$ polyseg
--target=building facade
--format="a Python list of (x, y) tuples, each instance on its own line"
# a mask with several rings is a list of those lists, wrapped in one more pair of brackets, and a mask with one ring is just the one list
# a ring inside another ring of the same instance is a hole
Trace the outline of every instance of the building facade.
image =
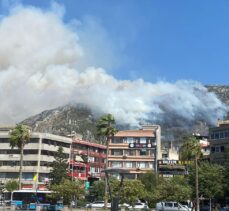
[(116, 168), (122, 168), (129, 169), (130, 174), (126, 176), (132, 179), (137, 178), (139, 174), (154, 170), (157, 171), (157, 159), (161, 159), (161, 129), (159, 125), (148, 125), (146, 126), (142, 126), (142, 129), (138, 130), (132, 130), (120, 131), (116, 133), (113, 139), (109, 141), (108, 148), (109, 146), (108, 161), (108, 166)]
[(71, 171), (70, 176), (72, 176), (76, 179), (87, 180), (92, 183), (94, 180), (98, 180), (102, 177), (104, 177), (104, 173), (101, 171), (105, 169), (106, 150), (106, 146), (100, 144), (94, 143), (80, 139), (76, 137), (73, 137), (73, 140), (71, 148), (71, 152), (70, 171)]
[[(179, 140), (167, 141), (169, 140), (163, 140), (161, 150), (162, 148), (162, 159), (158, 161), (158, 174), (164, 177), (172, 177), (176, 175), (184, 175), (188, 173), (186, 165), (191, 162), (185, 161), (187, 162), (181, 161), (179, 159), (179, 152), (180, 148), (184, 142), (182, 142)], [(210, 148), (209, 137), (207, 136), (203, 136), (199, 134), (193, 134), (193, 135), (198, 141), (200, 145), (202, 154), (203, 155), (202, 159), (205, 160), (209, 160), (210, 152)]]
[[(62, 147), (67, 159), (69, 160), (70, 148), (72, 142), (71, 138), (64, 137), (45, 133), (36, 133), (32, 132), (31, 137), (29, 143), (25, 145), (24, 150), (23, 165), (22, 172), (22, 188), (27, 189), (38, 188), (42, 189), (47, 181), (48, 183), (49, 173), (51, 169), (51, 164), (54, 160), (54, 155), (60, 146)], [(19, 172), (20, 152), (17, 148), (11, 149), (10, 144), (9, 136), (9, 132), (12, 127), (1, 127), (0, 130), (0, 182), (4, 184), (8, 181), (13, 179), (17, 180), (19, 176)], [(37, 180), (32, 180), (36, 174), (37, 176)]]
[(210, 155), (210, 160), (215, 163), (222, 164), (224, 164), (225, 160), (228, 159), (229, 153), (229, 120), (225, 121), (219, 121), (217, 127), (214, 127), (209, 129), (210, 139), (210, 146), (211, 150)]

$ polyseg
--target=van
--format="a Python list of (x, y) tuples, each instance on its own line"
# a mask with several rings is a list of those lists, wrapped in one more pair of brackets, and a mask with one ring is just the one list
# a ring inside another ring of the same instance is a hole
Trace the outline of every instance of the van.
[(159, 211), (189, 211), (188, 207), (184, 206), (177, 202), (160, 202), (156, 204), (156, 209), (154, 210)]

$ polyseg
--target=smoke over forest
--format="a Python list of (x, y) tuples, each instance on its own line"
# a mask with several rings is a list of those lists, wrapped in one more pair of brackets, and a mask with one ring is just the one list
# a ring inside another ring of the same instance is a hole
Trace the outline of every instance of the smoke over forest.
[(94, 113), (100, 114), (107, 113), (112, 113), (115, 117), (118, 123), (130, 124), (136, 127), (140, 122), (157, 121), (176, 121), (176, 117), (186, 120), (194, 121), (196, 119), (202, 119), (211, 124), (215, 123), (218, 118), (222, 118), (227, 110), (227, 107), (217, 98), (215, 94), (209, 92), (201, 83), (194, 81), (181, 80), (174, 83), (163, 81), (159, 81), (155, 83), (146, 82), (142, 79), (132, 80), (119, 80), (110, 74), (105, 68), (94, 65), (91, 61), (90, 49), (84, 47), (81, 43), (83, 33), (78, 33), (76, 25), (63, 22), (63, 12), (53, 8), (45, 11), (32, 7), (17, 6), (11, 9), (8, 15), (0, 18), (0, 38), (1, 42), (0, 55), (0, 95), (1, 101), (0, 108), (1, 124), (15, 123), (44, 110), (53, 108), (73, 102), (87, 105)]

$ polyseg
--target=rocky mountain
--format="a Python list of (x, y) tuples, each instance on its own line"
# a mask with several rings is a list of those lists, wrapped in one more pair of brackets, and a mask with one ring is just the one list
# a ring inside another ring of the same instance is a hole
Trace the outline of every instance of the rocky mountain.
[(229, 105), (229, 86), (223, 86), (211, 85), (209, 86), (205, 86), (208, 88), (209, 92), (212, 92), (216, 94), (221, 101), (228, 105)]
[[(74, 132), (82, 136), (83, 140), (94, 141), (99, 140), (96, 136), (96, 123), (97, 119), (88, 108), (83, 105), (78, 105), (72, 104), (45, 111), (41, 113), (25, 119), (22, 123), (28, 125), (32, 127), (33, 131), (41, 132), (45, 132), (60, 135), (67, 136)], [(162, 126), (163, 137), (171, 139), (176, 139), (186, 134), (195, 132), (199, 133), (204, 134), (208, 133), (208, 127), (210, 126), (201, 120), (197, 120), (194, 122), (190, 122), (188, 123), (181, 119), (174, 117), (175, 120), (173, 125), (169, 125), (164, 122), (156, 122)], [(229, 105), (229, 86), (206, 86), (210, 92), (214, 92), (225, 104)], [(128, 126), (119, 125), (118, 129), (128, 129)]]
[(27, 125), (31, 127), (34, 132), (39, 132), (50, 133), (58, 135), (68, 136), (72, 134), (72, 133), (76, 133), (84, 139), (87, 140), (96, 140), (96, 121), (93, 116), (90, 110), (86, 107), (82, 105), (76, 105), (70, 104), (72, 105), (68, 105), (45, 111), (41, 113), (28, 118), (21, 122), (22, 123)]

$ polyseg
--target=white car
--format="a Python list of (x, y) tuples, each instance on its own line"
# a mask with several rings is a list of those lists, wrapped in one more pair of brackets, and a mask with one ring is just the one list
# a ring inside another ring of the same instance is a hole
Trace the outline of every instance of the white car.
[[(136, 204), (135, 202), (134, 209), (148, 209), (149, 208), (147, 204), (141, 202), (137, 202)], [(130, 209), (133, 209), (133, 207), (131, 206), (127, 207)]]
[(184, 206), (177, 202), (160, 202), (156, 204), (156, 206), (155, 210), (158, 211), (189, 211), (189, 208), (186, 206)]
[[(105, 204), (105, 202), (103, 201), (96, 201), (94, 202), (93, 202), (89, 204), (86, 205), (86, 208), (104, 208)], [(111, 204), (109, 203), (107, 203), (107, 208), (110, 208), (111, 206)]]
[(126, 203), (122, 203), (124, 204), (119, 204), (119, 207), (123, 207), (126, 208), (130, 207), (130, 205)]
[(103, 208), (104, 206), (104, 201), (96, 201), (91, 203), (86, 205), (86, 208)]

